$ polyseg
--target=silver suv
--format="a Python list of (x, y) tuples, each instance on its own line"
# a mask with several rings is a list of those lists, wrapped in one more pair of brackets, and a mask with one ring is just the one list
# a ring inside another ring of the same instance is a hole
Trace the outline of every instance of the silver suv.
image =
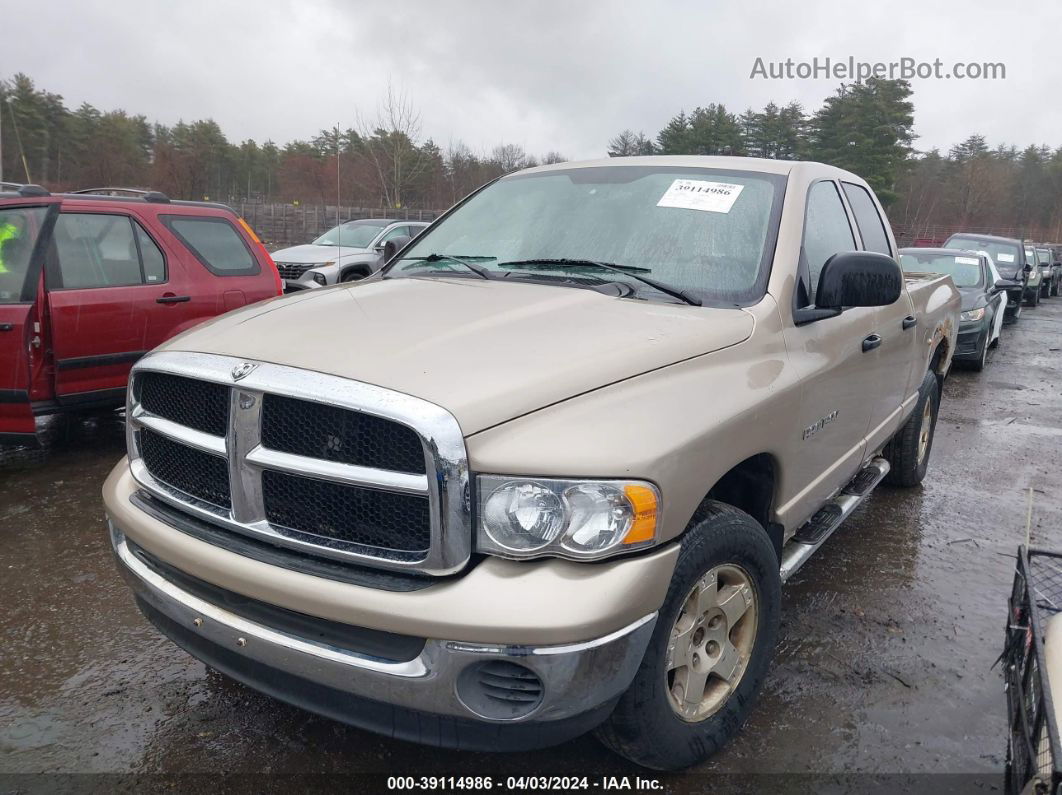
[(278, 250), (272, 254), (284, 283), (285, 293), (359, 280), (379, 270), (383, 263), (383, 250), (386, 243), (391, 240), (416, 237), (429, 223), (389, 219), (365, 219), (343, 222), (310, 243)]

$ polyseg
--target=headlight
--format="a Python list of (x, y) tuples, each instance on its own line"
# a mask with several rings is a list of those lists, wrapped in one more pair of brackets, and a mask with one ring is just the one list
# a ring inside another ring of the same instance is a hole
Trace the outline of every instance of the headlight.
[(479, 498), (477, 547), (479, 551), (514, 558), (554, 556), (576, 559), (592, 559), (655, 545), (659, 516), (660, 494), (654, 485), (643, 481), (533, 479), (490, 475), (479, 477), (477, 483)]
[(318, 284), (323, 286), (327, 284), (327, 279), (325, 275), (317, 272), (313, 272), (312, 277), (313, 281)]
[(986, 311), (984, 307), (967, 311), (961, 313), (960, 318), (961, 322), (973, 322), (981, 320), (984, 316)]

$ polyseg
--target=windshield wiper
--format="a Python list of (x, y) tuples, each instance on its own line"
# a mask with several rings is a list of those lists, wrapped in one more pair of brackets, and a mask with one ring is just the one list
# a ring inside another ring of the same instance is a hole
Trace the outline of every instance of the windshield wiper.
[[(421, 257), (405, 257), (401, 259), (428, 262), (454, 262), (463, 266), (481, 278), (490, 280), (492, 278), (491, 273), (488, 269), (459, 257), (445, 254), (434, 253)], [(486, 259), (495, 259), (488, 256)]]
[(560, 258), (534, 258), (536, 259), (519, 260), (500, 263), (497, 267), (502, 268), (513, 266), (522, 268), (593, 267), (626, 275), (670, 296), (677, 298), (690, 305), (702, 306), (701, 300), (685, 290), (665, 284), (639, 274), (644, 273), (650, 273), (651, 269), (600, 262), (591, 260)]

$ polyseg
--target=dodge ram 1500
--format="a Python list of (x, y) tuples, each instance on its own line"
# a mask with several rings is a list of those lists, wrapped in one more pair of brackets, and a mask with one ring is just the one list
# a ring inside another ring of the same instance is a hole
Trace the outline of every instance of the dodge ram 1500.
[(881, 481), (914, 486), (926, 475), (941, 392), (955, 345), (961, 299), (949, 276), (922, 275), (904, 280), (886, 217), (869, 186), (854, 174), (816, 163), (704, 157), (632, 157), (534, 168), (498, 179), (459, 203), (364, 281), (267, 301), (220, 317), (169, 341), (136, 363), (127, 400), (128, 454), (105, 482), (104, 497), (116, 559), (145, 615), (170, 639), (218, 670), (284, 701), (395, 737), (460, 748), (515, 749), (548, 746), (594, 728), (608, 746), (645, 767), (674, 770), (705, 759), (739, 730), (764, 679), (778, 631), (781, 587)]

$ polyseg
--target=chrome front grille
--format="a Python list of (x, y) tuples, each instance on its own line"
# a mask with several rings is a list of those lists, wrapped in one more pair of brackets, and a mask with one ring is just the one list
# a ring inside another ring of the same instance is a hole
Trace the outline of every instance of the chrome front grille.
[(454, 417), (435, 404), (368, 384), (296, 368), (199, 353), (159, 352), (141, 359), (133, 369), (127, 409), (130, 466), (135, 478), (150, 493), (192, 514), (231, 530), (314, 555), (387, 568), (447, 575), (467, 563), (471, 547), (467, 460), (462, 434)]
[(276, 264), (279, 272), (282, 279), (291, 280), (297, 280), (311, 268), (314, 267), (314, 263), (293, 263), (277, 262)]

